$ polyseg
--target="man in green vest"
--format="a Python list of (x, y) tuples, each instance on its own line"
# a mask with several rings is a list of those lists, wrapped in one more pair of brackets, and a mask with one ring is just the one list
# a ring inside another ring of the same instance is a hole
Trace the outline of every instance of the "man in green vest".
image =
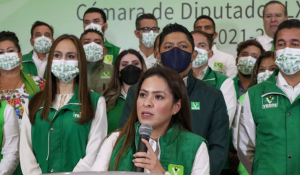
[(274, 45), (276, 52), (275, 56), (276, 60), (275, 62), (280, 69), (275, 71), (269, 79), (250, 88), (245, 95), (240, 117), (238, 143), (238, 155), (241, 161), (249, 173), (255, 175), (259, 174), (268, 175), (280, 174), (281, 175), (300, 175), (300, 165), (299, 167), (300, 158), (300, 78), (300, 21), (295, 19), (283, 21), (275, 32), (274, 39)]
[(45, 75), (47, 63), (48, 53), (54, 40), (53, 37), (54, 31), (53, 27), (48, 24), (44, 22), (38, 21), (37, 21), (32, 25), (31, 32), (31, 37), (30, 42), (33, 47), (33, 50), (28, 53), (29, 54), (23, 55), (22, 61), (23, 71), (31, 75), (37, 76), (45, 78), (46, 74)]
[[(103, 10), (98, 8), (93, 7), (86, 10), (83, 17), (83, 26), (84, 30), (91, 29), (97, 30), (105, 35), (106, 30), (107, 32), (108, 26), (106, 15)], [(105, 38), (104, 45), (107, 49), (107, 53), (104, 58), (103, 62), (110, 65), (113, 65), (121, 49), (118, 47), (112, 44)]]
[[(229, 121), (226, 109), (226, 105), (221, 91), (214, 87), (194, 77), (192, 67), (192, 62), (196, 57), (198, 53), (194, 49), (194, 43), (193, 38), (189, 31), (183, 26), (175, 23), (165, 26), (160, 36), (159, 43), (159, 52), (157, 56), (158, 61), (164, 66), (171, 68), (180, 74), (187, 87), (191, 111), (191, 120), (193, 132), (208, 140), (208, 150), (210, 158), (210, 175), (219, 175), (225, 163), (227, 158), (229, 139), (228, 135), (229, 129)], [(136, 85), (134, 85), (129, 88), (121, 118), (120, 127), (124, 126), (127, 121), (132, 109), (134, 102), (134, 96), (136, 89)]]

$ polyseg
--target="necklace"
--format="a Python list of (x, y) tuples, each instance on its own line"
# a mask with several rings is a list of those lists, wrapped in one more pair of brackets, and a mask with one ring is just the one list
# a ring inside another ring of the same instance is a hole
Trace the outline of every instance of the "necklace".
[[(21, 78), (20, 74), (17, 81), (17, 82), (14, 87), (10, 93), (7, 93), (7, 95), (10, 95), (10, 100), (11, 98), (11, 96), (14, 91), (15, 93), (15, 90), (17, 86), (18, 85)], [(0, 80), (0, 90), (2, 93), (1, 99), (4, 100), (5, 98), (5, 96), (2, 91), (3, 91), (3, 89), (1, 79)]]

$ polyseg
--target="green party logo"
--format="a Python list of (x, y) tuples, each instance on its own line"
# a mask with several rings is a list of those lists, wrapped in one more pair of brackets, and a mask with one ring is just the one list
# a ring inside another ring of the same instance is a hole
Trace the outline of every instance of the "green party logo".
[(184, 175), (184, 166), (180, 165), (169, 164), (168, 167), (168, 172), (172, 174), (173, 175)]
[(200, 110), (200, 102), (191, 102), (191, 110)]
[(113, 59), (113, 55), (106, 55), (104, 58), (104, 62), (103, 60), (104, 63), (112, 65)]
[(218, 71), (222, 71), (223, 69), (223, 63), (218, 62), (214, 62), (214, 64), (213, 68)]
[(270, 96), (266, 96), (262, 98), (263, 102), (262, 100), (262, 109), (273, 108), (277, 108), (278, 106), (278, 96), (276, 95), (277, 96), (273, 95), (268, 95)]

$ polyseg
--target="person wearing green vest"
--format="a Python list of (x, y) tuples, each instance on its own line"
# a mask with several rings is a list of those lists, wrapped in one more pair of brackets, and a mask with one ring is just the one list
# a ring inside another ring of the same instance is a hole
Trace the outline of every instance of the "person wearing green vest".
[(103, 35), (99, 31), (91, 29), (88, 29), (83, 32), (80, 37), (80, 40), (84, 48), (87, 61), (87, 65), (88, 87), (95, 92), (99, 94), (103, 94), (103, 91), (106, 89), (111, 77), (112, 71), (112, 65), (107, 64), (103, 62), (103, 59), (106, 54), (107, 50), (107, 49), (104, 45), (104, 39)]
[(30, 42), (33, 48), (33, 50), (28, 53), (29, 54), (24, 55), (22, 61), (23, 71), (31, 75), (45, 78), (46, 74), (46, 70), (47, 64), (48, 54), (50, 50), (51, 46), (53, 42), (53, 37), (54, 31), (53, 27), (48, 24), (44, 22), (38, 21), (37, 21), (32, 25), (31, 30), (31, 37)]
[(213, 51), (211, 50), (213, 42), (209, 34), (199, 30), (196, 30), (191, 32), (192, 35), (194, 40), (195, 45), (195, 49), (198, 53), (197, 57), (196, 58), (193, 62), (193, 71), (196, 77), (204, 82), (209, 84), (215, 87), (221, 91), (223, 95), (227, 108), (227, 113), (229, 117), (229, 129), (231, 126), (236, 109), (237, 100), (235, 88), (234, 83), (232, 79), (226, 76), (214, 71), (208, 66), (208, 62), (209, 58), (213, 55)]
[[(229, 120), (226, 109), (226, 104), (221, 91), (214, 87), (194, 77), (192, 67), (192, 61), (196, 58), (197, 53), (194, 49), (194, 43), (193, 38), (189, 31), (182, 25), (176, 23), (174, 24), (170, 24), (164, 27), (159, 39), (159, 53), (157, 53), (157, 57), (162, 66), (171, 68), (180, 74), (185, 83), (188, 92), (193, 133), (199, 135), (208, 141), (208, 147), (210, 158), (210, 174), (215, 175), (219, 175), (225, 163), (227, 158), (229, 139), (228, 135), (229, 129)], [(128, 119), (132, 110), (132, 106), (134, 105), (134, 95), (136, 91), (136, 85), (134, 85), (129, 88), (124, 106), (120, 123), (120, 127), (124, 126)]]
[[(108, 169), (110, 171), (133, 171), (135, 167), (144, 168), (144, 172), (148, 173), (180, 175), (186, 174), (197, 175), (209, 175), (209, 157), (205, 139), (197, 135), (192, 133), (189, 105), (187, 91), (184, 83), (180, 75), (173, 70), (168, 68), (156, 67), (147, 70), (142, 76), (137, 86), (137, 90), (135, 96), (135, 104), (128, 121), (123, 128), (114, 132), (103, 142), (91, 171), (104, 171)], [(148, 124), (152, 126), (153, 131), (150, 137), (149, 141), (142, 139), (143, 143), (147, 146), (148, 152), (138, 152), (137, 148), (140, 136), (138, 131), (141, 124)]]
[(108, 125), (108, 134), (118, 129), (125, 100), (129, 89), (131, 85), (136, 84), (141, 76), (147, 69), (143, 57), (137, 51), (132, 49), (123, 50), (118, 56), (114, 64), (112, 76), (108, 85), (108, 88), (104, 91), (103, 95), (106, 101), (106, 105)]
[[(105, 36), (105, 32), (107, 32), (108, 26), (107, 20), (105, 12), (101, 9), (93, 7), (87, 9), (84, 14), (83, 17), (83, 26), (84, 30), (91, 29), (97, 30)], [(104, 57), (104, 58), (103, 62), (110, 65), (113, 65), (117, 57), (121, 50), (120, 47), (116, 46), (112, 44), (105, 38), (104, 41), (104, 47), (108, 48), (107, 49), (107, 53)]]
[(279, 67), (267, 80), (252, 87), (248, 91), (245, 95), (240, 116), (238, 139), (238, 155), (241, 161), (249, 173), (254, 175), (259, 174), (270, 175), (268, 174), (295, 175), (300, 174), (300, 167), (298, 166), (300, 161), (300, 144), (299, 140), (300, 126), (300, 99), (300, 49), (300, 21), (295, 19), (285, 21), (280, 24), (274, 36), (274, 45), (276, 52), (275, 56), (276, 58), (275, 64)]
[(18, 121), (14, 108), (7, 103), (3, 101), (0, 100), (0, 146), (1, 144), (0, 153), (1, 151), (0, 158), (0, 174), (12, 174), (15, 170), (19, 163), (19, 155), (18, 157), (19, 151), (18, 153), (19, 147), (19, 137), (20, 133), (19, 128)]
[(89, 90), (87, 83), (87, 63), (84, 50), (80, 41), (76, 36), (64, 34), (56, 39), (49, 54), (47, 69), (52, 71), (47, 71), (47, 79), (45, 89), (31, 97), (26, 102), (21, 132), (20, 147), (20, 159), (22, 171), (25, 175), (35, 175), (49, 173), (86, 171), (90, 169), (95, 159), (101, 144), (107, 133), (107, 121), (104, 98), (100, 95)]
[(238, 73), (233, 79), (235, 86), (237, 97), (237, 99), (242, 95), (246, 93), (250, 84), (252, 71), (257, 58), (262, 54), (265, 52), (263, 48), (260, 43), (259, 44), (256, 40), (250, 39), (245, 41), (238, 44), (237, 49), (237, 55), (236, 62), (238, 70)]

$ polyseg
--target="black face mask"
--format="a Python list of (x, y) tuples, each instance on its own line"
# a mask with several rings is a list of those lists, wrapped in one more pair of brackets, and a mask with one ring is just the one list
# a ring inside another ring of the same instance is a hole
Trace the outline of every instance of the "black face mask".
[(136, 66), (134, 65), (129, 65), (127, 66), (120, 71), (121, 76), (120, 77), (123, 82), (128, 85), (132, 85), (138, 82), (139, 79), (142, 73), (142, 70)]

